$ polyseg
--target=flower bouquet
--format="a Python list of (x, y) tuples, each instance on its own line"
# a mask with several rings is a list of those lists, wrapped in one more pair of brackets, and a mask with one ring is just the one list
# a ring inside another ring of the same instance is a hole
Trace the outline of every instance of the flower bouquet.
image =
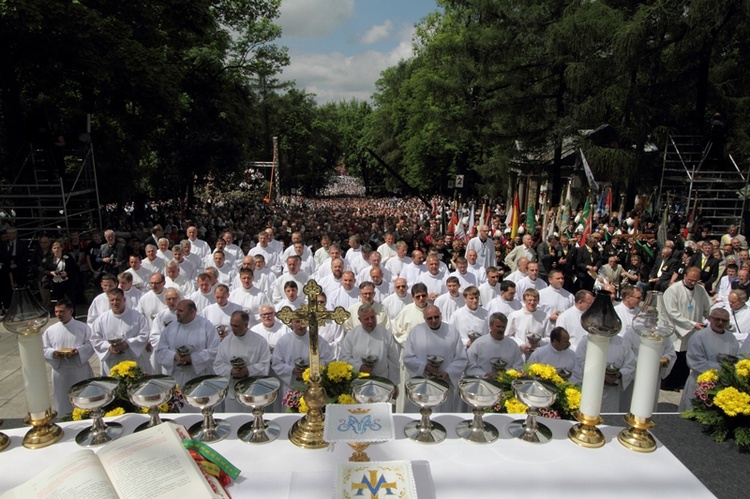
[(548, 408), (540, 409), (539, 416), (556, 419), (575, 419), (575, 415), (580, 405), (581, 395), (580, 388), (564, 380), (553, 366), (546, 364), (536, 363), (525, 365), (521, 372), (513, 369), (498, 372), (496, 379), (502, 384), (504, 395), (490, 411), (496, 413), (525, 414), (528, 408), (516, 398), (512, 388), (512, 381), (519, 378), (534, 378), (554, 384), (558, 390), (556, 401)]
[[(121, 415), (128, 413), (147, 413), (149, 408), (142, 408), (135, 405), (130, 401), (128, 394), (128, 388), (145, 376), (142, 370), (135, 361), (122, 361), (111, 368), (109, 376), (119, 380), (119, 385), (115, 392), (115, 397), (113, 401), (103, 408), (104, 413), (104, 417), (109, 417)], [(171, 399), (158, 407), (161, 413), (178, 413), (184, 405), (184, 401), (181, 393), (176, 389)], [(88, 419), (90, 416), (90, 411), (75, 408), (71, 415), (71, 420), (77, 420)]]
[[(327, 398), (327, 404), (353, 404), (357, 402), (350, 396), (351, 389), (351, 380), (370, 375), (367, 373), (361, 373), (354, 369), (352, 365), (344, 361), (333, 361), (328, 364), (321, 367), (321, 379), (320, 384), (325, 390)], [(300, 390), (289, 389), (282, 400), (287, 412), (300, 413), (307, 413), (308, 409), (304, 399), (304, 392)], [(302, 379), (306, 385), (310, 385), (310, 370), (308, 367), (303, 373)]]
[(694, 393), (695, 397), (692, 401), (693, 408), (682, 413), (682, 417), (696, 420), (701, 423), (717, 442), (723, 442), (728, 438), (733, 438), (740, 449), (744, 451), (750, 450), (750, 359), (745, 358), (735, 362), (722, 362), (720, 370), (710, 369), (697, 377), (697, 387)]

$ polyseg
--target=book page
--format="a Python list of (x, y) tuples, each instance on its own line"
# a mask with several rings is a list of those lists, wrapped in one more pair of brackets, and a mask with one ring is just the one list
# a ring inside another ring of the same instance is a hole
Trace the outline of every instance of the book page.
[(211, 498), (216, 497), (211, 492), (197, 465), (184, 447), (171, 424), (166, 423), (112, 442), (100, 450), (97, 454), (115, 490), (122, 499), (158, 499)]
[(108, 478), (95, 453), (90, 450), (82, 450), (74, 453), (48, 468), (31, 480), (7, 492), (0, 497), (2, 499), (117, 499), (117, 495), (111, 485)]

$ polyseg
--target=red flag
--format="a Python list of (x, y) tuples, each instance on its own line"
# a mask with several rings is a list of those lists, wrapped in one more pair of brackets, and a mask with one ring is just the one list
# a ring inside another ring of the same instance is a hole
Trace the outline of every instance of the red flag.
[(516, 193), (514, 198), (513, 205), (513, 209), (511, 221), (511, 238), (515, 238), (517, 234), (518, 229), (520, 222), (520, 209), (519, 202), (518, 193)]
[(581, 247), (585, 246), (586, 241), (587, 237), (591, 235), (593, 231), (593, 226), (592, 228), (593, 220), (593, 210), (590, 210), (589, 214), (586, 220), (583, 234), (581, 239), (580, 246)]
[(605, 213), (609, 213), (608, 214), (612, 212), (612, 187), (608, 188), (607, 194), (605, 202)]

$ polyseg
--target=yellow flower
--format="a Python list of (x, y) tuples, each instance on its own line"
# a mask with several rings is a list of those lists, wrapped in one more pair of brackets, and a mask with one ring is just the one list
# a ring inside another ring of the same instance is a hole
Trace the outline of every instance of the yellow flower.
[(138, 368), (136, 361), (124, 361), (117, 364), (110, 369), (110, 375), (115, 377), (119, 376), (121, 377), (134, 376), (137, 368)]
[(557, 374), (557, 370), (553, 366), (546, 364), (536, 363), (530, 365), (527, 370), (527, 373), (531, 376), (536, 376), (542, 379), (551, 381), (554, 383), (560, 383), (564, 380)]
[(745, 415), (750, 415), (750, 395), (744, 392), (741, 392), (733, 387), (727, 387), (717, 392), (713, 400), (714, 404), (725, 412), (728, 416)]
[(310, 380), (310, 367), (306, 368), (302, 375), (302, 378), (305, 384), (309, 384)]
[(508, 414), (525, 414), (527, 410), (527, 406), (520, 402), (514, 397), (510, 397), (512, 398), (507, 399), (504, 404)]
[(575, 388), (569, 387), (565, 389), (565, 394), (568, 404), (569, 409), (572, 410), (578, 409), (580, 406), (581, 396), (581, 392)]
[(359, 378), (363, 378), (371, 376), (370, 375), (370, 373), (364, 372), (360, 372), (359, 374)]
[(340, 404), (354, 404), (357, 402), (349, 395), (345, 394), (341, 394), (338, 398), (337, 403)]
[(140, 413), (147, 414), (149, 410), (149, 407), (141, 407), (140, 409)]
[(514, 369), (509, 369), (511, 370), (507, 370), (506, 373), (509, 377), (514, 378), (518, 378), (522, 376), (522, 374), (516, 370)]
[(349, 363), (342, 361), (334, 361), (328, 364), (326, 373), (328, 378), (332, 381), (335, 382), (347, 381), (351, 380), (353, 367)]
[(164, 403), (158, 406), (160, 414), (161, 413), (165, 413), (169, 411), (169, 403)]
[(104, 414), (104, 417), (110, 417), (117, 416), (125, 414), (125, 410), (121, 407), (116, 407), (116, 408), (109, 411)]
[(717, 369), (709, 369), (697, 377), (697, 382), (702, 383), (714, 382), (718, 380)]
[(735, 369), (737, 376), (741, 378), (746, 379), (750, 376), (750, 359), (742, 359), (735, 365)]
[(300, 397), (299, 401), (299, 405), (298, 407), (299, 413), (307, 413), (309, 410), (309, 406), (308, 408), (303, 395), (303, 397)]
[(78, 408), (74, 408), (74, 409), (71, 416), (73, 420), (77, 421), (82, 420), (88, 418), (90, 411), (84, 410)]

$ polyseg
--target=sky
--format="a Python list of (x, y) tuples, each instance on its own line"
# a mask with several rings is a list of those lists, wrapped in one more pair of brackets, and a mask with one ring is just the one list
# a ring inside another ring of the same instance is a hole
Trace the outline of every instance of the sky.
[(437, 10), (436, 0), (282, 0), (279, 17), (275, 22), (282, 27), (282, 37), (276, 42), (289, 48), (290, 65), (284, 68), (280, 80), (295, 80), (297, 88), (316, 95), (318, 104), (352, 99), (369, 100), (375, 89), (375, 84), (382, 71), (412, 56), (412, 39), (415, 30), (414, 25), (427, 15)]

